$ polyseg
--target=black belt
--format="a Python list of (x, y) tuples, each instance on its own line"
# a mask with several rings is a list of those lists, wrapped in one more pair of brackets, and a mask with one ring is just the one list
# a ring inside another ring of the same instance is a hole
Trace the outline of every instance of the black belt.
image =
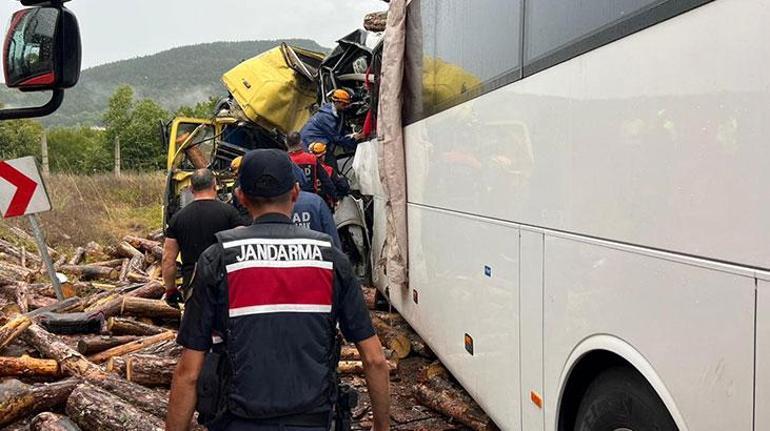
[(266, 419), (246, 419), (255, 424), (266, 425), (278, 425), (300, 427), (326, 427), (330, 424), (331, 412), (322, 412), (320, 413), (298, 414)]

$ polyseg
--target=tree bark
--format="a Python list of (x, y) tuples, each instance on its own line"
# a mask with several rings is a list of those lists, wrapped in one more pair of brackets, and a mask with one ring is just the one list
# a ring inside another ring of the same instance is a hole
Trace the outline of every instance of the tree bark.
[(162, 247), (160, 243), (155, 241), (133, 236), (126, 236), (122, 239), (127, 242), (136, 248), (141, 250), (148, 251), (155, 255), (158, 258), (162, 258)]
[(60, 369), (57, 361), (49, 359), (41, 359), (33, 358), (25, 355), (20, 357), (0, 357), (0, 376), (29, 377), (56, 377), (60, 375)]
[(135, 341), (140, 337), (131, 335), (117, 336), (112, 336), (97, 335), (93, 336), (87, 336), (80, 339), (77, 344), (77, 351), (84, 355), (91, 355), (118, 346)]
[(121, 263), (119, 276), (118, 280), (121, 281), (127, 281), (127, 277), (130, 270), (130, 260), (128, 259), (122, 259), (122, 263)]
[(3, 307), (1, 311), (7, 315), (12, 315), (16, 313), (22, 314), (29, 311), (28, 303), (29, 295), (29, 284), (22, 282), (18, 282), (0, 287), (0, 293), (7, 298), (10, 302)]
[(132, 297), (125, 297), (121, 307), (121, 315), (127, 315), (143, 317), (159, 318), (180, 320), (181, 316), (181, 310), (170, 306), (165, 302), (161, 300), (156, 300)]
[(12, 423), (16, 420), (42, 411), (51, 409), (66, 402), (71, 393), (78, 383), (77, 379), (71, 378), (59, 382), (44, 384), (28, 385), (13, 379), (3, 382), (0, 386), (0, 426)]
[(29, 431), (80, 431), (80, 429), (72, 420), (65, 416), (59, 415), (49, 412), (44, 412), (37, 415), (31, 422), (29, 427)]
[(107, 330), (114, 335), (140, 335), (144, 336), (149, 335), (155, 335), (167, 331), (167, 329), (154, 325), (141, 322), (130, 318), (116, 317), (109, 317), (107, 324)]
[(77, 265), (81, 263), (85, 257), (86, 251), (84, 247), (77, 247), (73, 256), (68, 262), (69, 265)]
[(382, 319), (372, 315), (372, 323), (383, 345), (394, 352), (395, 357), (399, 359), (403, 359), (407, 357), (411, 351), (411, 343), (405, 331), (401, 329), (391, 326)]
[(120, 258), (118, 259), (113, 259), (101, 261), (97, 262), (89, 263), (89, 265), (100, 266), (110, 267), (115, 268), (121, 265), (124, 259)]
[(166, 387), (170, 386), (175, 368), (178, 362), (178, 358), (159, 358), (147, 355), (129, 355), (125, 361), (125, 372), (127, 380), (145, 386), (162, 386)]
[(498, 430), (494, 424), (470, 397), (466, 395), (462, 389), (453, 385), (441, 377), (435, 377), (425, 383), (415, 385), (414, 390), (416, 397), (420, 403), (436, 411), (452, 418), (465, 425), (475, 431), (481, 431)]
[[(51, 284), (40, 283), (36, 284), (30, 285), (30, 295), (38, 295), (56, 299), (56, 294)], [(73, 297), (78, 295), (78, 291), (77, 286), (71, 283), (68, 282), (60, 284), (64, 297), (67, 298)]]
[(164, 341), (173, 339), (176, 335), (173, 331), (168, 331), (163, 333), (139, 339), (129, 343), (109, 349), (89, 357), (89, 360), (94, 363), (101, 363), (106, 361), (111, 357), (124, 355)]
[(79, 425), (85, 429), (105, 431), (163, 431), (163, 421), (159, 418), (148, 414), (106, 391), (86, 383), (78, 386), (72, 393), (66, 404), (66, 413)]
[(126, 374), (126, 360), (124, 357), (116, 356), (110, 358), (107, 362), (106, 367), (105, 365), (105, 370), (110, 373), (116, 374), (124, 378)]
[(125, 380), (104, 371), (98, 366), (90, 362), (81, 354), (66, 345), (55, 336), (47, 332), (37, 325), (33, 323), (22, 336), (25, 341), (36, 348), (40, 353), (49, 358), (57, 360), (62, 371), (75, 376), (80, 377), (108, 391), (141, 409), (160, 417), (165, 417), (168, 404), (167, 397), (156, 392)]
[(121, 307), (124, 298), (128, 297), (147, 298), (160, 298), (164, 292), (164, 288), (162, 284), (156, 281), (151, 281), (143, 286), (127, 293), (119, 294), (115, 294), (109, 299), (105, 299), (98, 304), (95, 304), (87, 310), (100, 311), (104, 314), (105, 318), (111, 317), (119, 314)]
[[(358, 360), (347, 360), (345, 361), (340, 361), (338, 365), (338, 372), (341, 374), (364, 374), (364, 369), (363, 362)], [(388, 366), (391, 373), (397, 369), (397, 366), (395, 362), (388, 360)]]
[(84, 280), (103, 279), (114, 280), (118, 280), (119, 272), (115, 268), (103, 266), (89, 265), (63, 265), (59, 268), (64, 272), (68, 272), (75, 275)]
[(11, 278), (16, 281), (30, 282), (34, 275), (34, 271), (30, 269), (14, 264), (6, 262), (0, 261), (0, 275)]
[(46, 296), (40, 295), (35, 293), (31, 293), (28, 298), (28, 306), (30, 310), (33, 310), (47, 307), (57, 303), (57, 299)]
[(32, 323), (31, 319), (29, 317), (21, 315), (17, 315), (0, 328), (0, 350), (9, 344), (17, 337), (25, 331)]

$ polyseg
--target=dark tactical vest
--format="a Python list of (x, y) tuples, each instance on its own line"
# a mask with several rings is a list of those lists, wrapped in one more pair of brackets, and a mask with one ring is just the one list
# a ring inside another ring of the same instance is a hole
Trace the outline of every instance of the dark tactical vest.
[(260, 223), (247, 227), (220, 232), (217, 236), (224, 251), (228, 316), (225, 347), (231, 370), (227, 391), (227, 410), (238, 417), (250, 419), (262, 419), (329, 411), (335, 402), (337, 379), (336, 371), (339, 351), (336, 328), (337, 293), (335, 287), (331, 240), (327, 235), (297, 227), (288, 223)]

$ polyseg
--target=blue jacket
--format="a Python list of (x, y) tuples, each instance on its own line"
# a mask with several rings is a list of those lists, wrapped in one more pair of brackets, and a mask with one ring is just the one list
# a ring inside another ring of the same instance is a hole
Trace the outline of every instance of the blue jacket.
[(300, 132), (302, 145), (307, 149), (310, 143), (317, 142), (323, 142), (327, 144), (328, 150), (328, 154), (333, 154), (336, 146), (338, 145), (348, 150), (354, 150), (357, 144), (356, 140), (349, 136), (346, 136), (341, 123), (341, 117), (334, 115), (334, 108), (332, 103), (327, 103), (322, 106), (317, 113), (312, 116), (304, 126)]
[(327, 205), (317, 194), (301, 191), (298, 199), (294, 207), (292, 220), (296, 225), (327, 234), (331, 236), (334, 246), (341, 250), (341, 244), (333, 218), (332, 214)]

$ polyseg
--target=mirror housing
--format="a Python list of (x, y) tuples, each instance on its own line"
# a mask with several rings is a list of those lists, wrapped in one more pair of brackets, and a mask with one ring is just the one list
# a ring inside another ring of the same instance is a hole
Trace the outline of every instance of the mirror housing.
[(39, 91), (70, 88), (76, 84), (80, 74), (81, 50), (79, 28), (75, 15), (69, 10), (63, 7), (46, 7), (29, 8), (18, 11), (13, 15), (3, 46), (3, 61), (6, 86), (24, 91)]

